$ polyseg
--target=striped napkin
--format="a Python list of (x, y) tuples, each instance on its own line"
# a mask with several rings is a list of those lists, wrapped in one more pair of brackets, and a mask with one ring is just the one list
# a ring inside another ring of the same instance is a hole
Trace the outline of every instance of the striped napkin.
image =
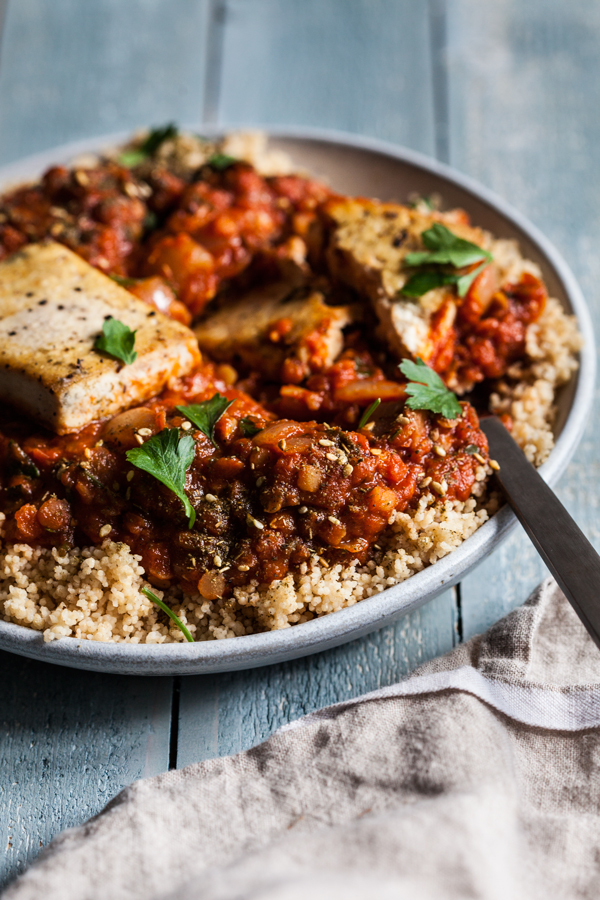
[(368, 900), (427, 900), (551, 898), (595, 898), (600, 894), (600, 655), (554, 582), (549, 579), (521, 606), (484, 635), (425, 666), (402, 683), (316, 713), (283, 728), (263, 744), (232, 757), (211, 760), (131, 785), (86, 825), (61, 834), (5, 894), (6, 900), (126, 900)]

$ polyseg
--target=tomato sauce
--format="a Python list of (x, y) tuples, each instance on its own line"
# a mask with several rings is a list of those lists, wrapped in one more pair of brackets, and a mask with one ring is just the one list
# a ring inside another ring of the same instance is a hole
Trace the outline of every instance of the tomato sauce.
[[(268, 383), (257, 373), (206, 363), (149, 403), (61, 438), (44, 432), (5, 409), (0, 416), (0, 508), (7, 515), (6, 540), (44, 546), (100, 544), (106, 538), (127, 543), (140, 556), (150, 582), (163, 588), (174, 582), (214, 600), (251, 581), (266, 585), (318, 555), (326, 563), (370, 560), (395, 514), (415, 508), (425, 491), (441, 498), (467, 500), (489, 449), (472, 405), (463, 402), (463, 415), (454, 420), (407, 408), (404, 379), (359, 332), (346, 334), (345, 349), (334, 364), (312, 376), (289, 371), (280, 384)], [(264, 267), (299, 236), (318, 257), (319, 207), (333, 194), (325, 186), (298, 176), (264, 178), (243, 162), (218, 171), (204, 165), (191, 183), (156, 165), (142, 182), (126, 167), (109, 160), (92, 169), (51, 168), (36, 185), (18, 189), (0, 199), (0, 260), (29, 242), (50, 237), (65, 244), (148, 303), (186, 324), (202, 311), (219, 290), (244, 273), (262, 252)], [(447, 345), (438, 351), (436, 367), (447, 378), (457, 372), (473, 382), (501, 376), (524, 351), (525, 327), (541, 313), (546, 292), (533, 275), (489, 298), (490, 286), (480, 275), (462, 304)], [(187, 474), (185, 491), (197, 515), (191, 530), (181, 502), (172, 491), (128, 462), (125, 453), (169, 426), (194, 436), (196, 454)], [(218, 392), (234, 402), (216, 424), (214, 443), (177, 411), (176, 406), (206, 401)], [(369, 422), (360, 423), (365, 408), (377, 398), (383, 402)], [(248, 437), (239, 422), (250, 417), (258, 432)]]
[[(394, 513), (414, 507), (425, 490), (462, 501), (469, 497), (487, 445), (473, 408), (465, 403), (463, 415), (455, 420), (406, 409), (403, 403), (382, 403), (377, 418), (354, 431), (318, 422), (279, 419), (246, 394), (220, 380), (214, 366), (208, 364), (147, 405), (129, 410), (106, 422), (95, 423), (72, 435), (31, 434), (31, 428), (5, 414), (1, 427), (0, 446), (1, 472), (0, 505), (7, 515), (6, 539), (45, 546), (101, 543), (104, 538), (127, 542), (140, 556), (150, 581), (162, 587), (175, 581), (190, 590), (198, 586), (205, 596), (221, 596), (252, 579), (267, 584), (316, 555), (330, 562), (366, 561)], [(189, 431), (195, 441), (195, 458), (187, 473), (185, 491), (197, 515), (192, 531), (179, 498), (150, 475), (132, 466), (124, 454), (167, 426)], [(209, 400), (217, 391), (234, 401), (215, 426), (215, 445), (190, 423), (174, 407)], [(239, 422), (249, 417), (259, 430), (253, 437), (245, 436)]]

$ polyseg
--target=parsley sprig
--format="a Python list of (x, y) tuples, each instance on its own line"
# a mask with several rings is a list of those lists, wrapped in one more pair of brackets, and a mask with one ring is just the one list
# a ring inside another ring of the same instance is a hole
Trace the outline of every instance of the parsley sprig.
[[(418, 268), (426, 267), (409, 278), (401, 291), (401, 295), (417, 298), (432, 289), (445, 285), (455, 285), (459, 296), (464, 297), (477, 276), (492, 259), (491, 253), (473, 243), (458, 237), (442, 224), (434, 223), (431, 227), (423, 232), (421, 237), (428, 250), (408, 254), (404, 261), (406, 266)], [(455, 269), (460, 269), (480, 263), (475, 269), (462, 275), (455, 272), (448, 272), (445, 267), (451, 266)]]
[(404, 360), (399, 367), (408, 380), (406, 391), (408, 398), (405, 404), (412, 409), (422, 409), (443, 415), (446, 419), (454, 419), (462, 415), (463, 410), (455, 394), (447, 388), (438, 374), (420, 358), (415, 362)]
[(133, 363), (137, 357), (137, 353), (134, 349), (136, 331), (132, 331), (129, 327), (117, 319), (111, 317), (103, 321), (102, 334), (97, 337), (93, 348), (116, 358), (128, 365)]
[(194, 458), (195, 452), (195, 443), (193, 437), (187, 434), (180, 437), (177, 427), (163, 430), (149, 439), (141, 446), (127, 451), (126, 455), (129, 462), (138, 468), (150, 474), (172, 491), (181, 500), (188, 518), (189, 530), (193, 527), (196, 516), (195, 511), (186, 495), (184, 490), (186, 474)]
[(263, 429), (258, 426), (251, 417), (244, 417), (239, 420), (239, 425), (243, 435), (250, 438), (259, 433)]
[(223, 153), (215, 153), (209, 157), (206, 164), (219, 171), (223, 171), (238, 162), (236, 158)]
[(125, 151), (120, 155), (118, 160), (120, 164), (129, 168), (135, 167), (153, 155), (164, 142), (177, 136), (178, 132), (178, 128), (172, 122), (165, 126), (152, 129), (148, 135), (141, 144), (137, 148)]
[(164, 612), (168, 615), (184, 635), (187, 641), (194, 642), (194, 639), (186, 627), (175, 613), (156, 595), (147, 587), (142, 587), (141, 592), (160, 608)]
[(187, 406), (177, 406), (176, 409), (193, 423), (213, 444), (216, 448), (217, 445), (214, 438), (214, 430), (217, 423), (227, 409), (231, 406), (234, 401), (229, 400), (217, 392), (211, 399), (200, 403)]

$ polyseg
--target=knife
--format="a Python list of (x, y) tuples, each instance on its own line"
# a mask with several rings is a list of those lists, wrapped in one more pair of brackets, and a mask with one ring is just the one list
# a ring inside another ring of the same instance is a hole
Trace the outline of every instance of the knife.
[(480, 426), (488, 439), (491, 457), (501, 466), (495, 475), (510, 505), (542, 558), (596, 644), (600, 649), (600, 557), (568, 512), (525, 455), (498, 417), (490, 416), (481, 419)]

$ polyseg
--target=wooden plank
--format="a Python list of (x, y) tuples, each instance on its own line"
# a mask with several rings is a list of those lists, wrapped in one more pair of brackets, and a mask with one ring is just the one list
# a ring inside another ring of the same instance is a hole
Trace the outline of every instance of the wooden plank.
[(71, 140), (168, 121), (193, 122), (201, 120), (210, 0), (126, 0), (89, 0), (83, 3), (78, 0), (13, 0), (8, 7), (2, 43), (0, 69), (0, 163)]
[[(8, 7), (0, 54), (0, 163), (69, 140), (155, 123), (202, 119), (209, 0), (127, 0), (92, 0), (83, 4), (75, 0), (13, 0)], [(7, 847), (2, 878), (10, 878), (61, 829), (80, 823), (98, 811), (121, 788), (135, 779), (168, 769), (172, 688), (172, 679), (141, 679), (100, 676), (47, 666), (3, 654), (0, 658), (3, 688), (0, 700), (1, 745), (0, 754), (0, 846)]]
[(222, 43), (223, 51), (218, 117), (225, 124), (293, 124), (335, 128), (389, 139), (426, 152), (434, 152), (434, 126), (428, 6), (408, 0), (307, 0), (297, 4), (286, 0), (227, 0)]
[(0, 775), (0, 846), (6, 849), (0, 864), (0, 887), (10, 880), (61, 830), (81, 823), (98, 812), (117, 792), (137, 778), (158, 774), (168, 768), (172, 679), (148, 679), (103, 675), (47, 665), (1, 652), (0, 657)]
[[(209, 91), (214, 118), (224, 124), (301, 124), (355, 131), (396, 141), (432, 154), (435, 150), (433, 89), (428, 6), (404, 0), (346, 0), (342, 7), (337, 0), (307, 0), (297, 4), (282, 0), (227, 0), (221, 29), (222, 65), (219, 80)], [(410, 672), (416, 665), (450, 649), (457, 637), (455, 594), (450, 590), (429, 605), (380, 632), (336, 650), (270, 668), (211, 677), (182, 679), (177, 760), (179, 766), (253, 745), (285, 723), (319, 707), (392, 683)]]
[(182, 679), (177, 754), (177, 766), (181, 767), (206, 758), (238, 752), (264, 740), (279, 727), (324, 706), (360, 695), (398, 681), (423, 662), (452, 649), (455, 630), (453, 591), (448, 591), (432, 602), (402, 619), (397, 623), (359, 640), (327, 652), (282, 664), (250, 671)]
[[(597, 51), (600, 34), (600, 9), (586, 0), (574, 0), (566, 5), (558, 0), (534, 0), (520, 4), (505, 0), (486, 5), (473, 0), (449, 0), (447, 16), (447, 60), (450, 162), (489, 185), (532, 219), (555, 243), (571, 265), (586, 294), (598, 330), (600, 326), (600, 300), (596, 288), (600, 275), (600, 261), (594, 249), (600, 239), (600, 223), (597, 212), (600, 201), (600, 184), (586, 174), (595, 172), (599, 134), (596, 117), (589, 114), (600, 102), (600, 62)], [(465, 637), (482, 630), (515, 605), (522, 602), (545, 571), (527, 538), (520, 532), (462, 583), (462, 618)], [(597, 417), (592, 415), (585, 438), (557, 491), (590, 539), (600, 548), (597, 512), (600, 502)]]

